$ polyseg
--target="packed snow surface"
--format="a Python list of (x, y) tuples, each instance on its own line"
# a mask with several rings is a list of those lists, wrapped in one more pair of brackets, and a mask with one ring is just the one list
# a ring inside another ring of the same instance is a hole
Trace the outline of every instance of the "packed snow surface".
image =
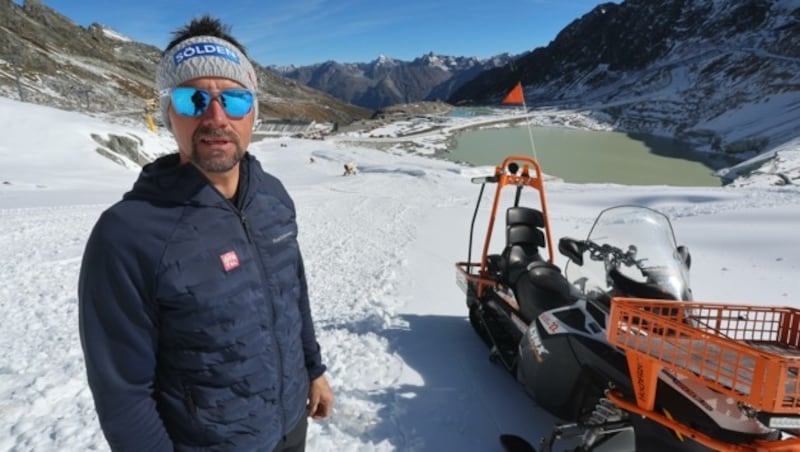
[[(456, 287), (454, 262), (466, 260), (470, 221), (479, 189), (469, 178), (490, 173), (492, 168), (474, 168), (398, 152), (384, 152), (331, 141), (272, 138), (254, 143), (250, 149), (268, 171), (282, 179), (297, 204), (300, 242), (306, 260), (312, 308), (328, 376), (337, 396), (333, 417), (310, 425), (307, 451), (499, 451), (498, 434), (512, 431), (534, 442), (548, 434), (555, 420), (537, 407), (510, 375), (487, 359), (488, 351), (468, 325), (464, 294)], [(0, 417), (0, 450), (19, 451), (108, 450), (95, 413), (86, 379), (78, 331), (77, 276), (87, 236), (100, 213), (129, 189), (139, 172), (99, 156), (90, 133), (139, 136), (152, 156), (169, 152), (174, 145), (167, 135), (152, 135), (142, 127), (114, 125), (96, 118), (0, 99), (0, 116), (8, 118), (0, 145)], [(800, 306), (800, 234), (800, 188), (793, 185), (778, 187), (757, 180), (742, 187), (708, 188), (598, 184), (578, 185), (554, 181), (545, 185), (554, 236), (584, 237), (600, 210), (618, 204), (637, 204), (659, 209), (671, 219), (679, 244), (687, 245), (692, 253), (692, 284), (696, 300), (747, 304)], [(479, 216), (478, 232), (486, 220), (492, 192), (487, 191)], [(343, 178), (342, 169), (345, 162), (357, 162), (358, 175)]]

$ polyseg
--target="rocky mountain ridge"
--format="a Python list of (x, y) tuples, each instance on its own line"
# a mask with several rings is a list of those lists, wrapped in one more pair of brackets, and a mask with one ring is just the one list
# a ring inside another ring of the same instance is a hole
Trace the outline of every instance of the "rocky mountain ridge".
[[(154, 99), (155, 70), (162, 51), (156, 47), (124, 39), (98, 24), (83, 28), (37, 0), (26, 0), (21, 6), (10, 0), (0, 0), (0, 96), (72, 110), (118, 115), (142, 116), (147, 101)], [(336, 122), (344, 124), (370, 117), (373, 111), (345, 103), (326, 94), (282, 77), (270, 69), (254, 64), (259, 77), (259, 110), (262, 117)]]
[(284, 76), (353, 104), (377, 110), (396, 104), (404, 104), (422, 101), (435, 101), (447, 99), (459, 87), (479, 74), (490, 69), (501, 67), (515, 58), (506, 53), (485, 59), (438, 55), (430, 52), (411, 61), (405, 61), (382, 56), (368, 63), (341, 63), (332, 61), (301, 67), (272, 67)]
[(518, 82), (523, 83), (527, 105), (531, 107), (551, 106), (595, 112), (611, 119), (615, 129), (672, 136), (693, 143), (697, 148), (748, 156), (772, 149), (796, 137), (800, 122), (800, 2), (789, 0), (741, 0), (737, 1), (679, 0), (628, 0), (619, 4), (609, 3), (600, 5), (562, 30), (548, 46), (536, 49), (505, 66), (484, 72), (458, 89), (448, 100), (456, 104), (477, 104), (496, 103)]

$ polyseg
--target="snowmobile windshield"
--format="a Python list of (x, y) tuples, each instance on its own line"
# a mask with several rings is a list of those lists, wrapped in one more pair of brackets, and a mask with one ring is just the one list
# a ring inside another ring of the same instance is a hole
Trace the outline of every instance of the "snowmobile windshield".
[(677, 247), (671, 224), (664, 214), (648, 208), (637, 206), (617, 206), (602, 211), (596, 220), (586, 240), (580, 244), (583, 258), (583, 265), (570, 261), (565, 268), (566, 277), (587, 295), (596, 297), (617, 296), (686, 300), (691, 299), (688, 268)]

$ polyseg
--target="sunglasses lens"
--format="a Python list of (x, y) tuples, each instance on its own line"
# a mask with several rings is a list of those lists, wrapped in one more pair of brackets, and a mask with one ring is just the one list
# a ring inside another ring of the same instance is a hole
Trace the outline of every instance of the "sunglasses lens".
[(173, 107), (178, 114), (185, 116), (195, 117), (203, 114), (207, 109), (211, 99), (211, 95), (207, 91), (189, 87), (178, 87), (172, 90), (171, 97)]
[(249, 113), (253, 105), (254, 98), (252, 92), (245, 90), (233, 89), (222, 91), (220, 94), (221, 101), (227, 114), (232, 117), (242, 117)]
[[(195, 117), (202, 115), (208, 109), (212, 96), (208, 91), (190, 87), (177, 87), (172, 90), (171, 95), (171, 99), (173, 107), (177, 113), (184, 116)], [(254, 100), (253, 93), (247, 90), (239, 89), (224, 90), (220, 92), (218, 98), (224, 109), (227, 114), (232, 117), (242, 117), (249, 113), (252, 108)]]

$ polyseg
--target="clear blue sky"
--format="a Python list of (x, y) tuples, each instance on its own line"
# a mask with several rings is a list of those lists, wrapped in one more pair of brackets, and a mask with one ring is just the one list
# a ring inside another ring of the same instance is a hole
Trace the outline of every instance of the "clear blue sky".
[(247, 48), (249, 55), (261, 65), (305, 65), (332, 60), (340, 62), (369, 62), (381, 55), (408, 61), (431, 51), (441, 55), (486, 57), (505, 52), (516, 54), (548, 44), (567, 24), (587, 13), (603, 1), (589, 0), (403, 0), (389, 2), (378, 0), (238, 0), (203, 1), (183, 0), (156, 1), (150, 0), (42, 0), (45, 4), (83, 26), (96, 22), (106, 25), (133, 39), (163, 48), (170, 39), (170, 33), (193, 17), (208, 13), (232, 26), (232, 32)]

